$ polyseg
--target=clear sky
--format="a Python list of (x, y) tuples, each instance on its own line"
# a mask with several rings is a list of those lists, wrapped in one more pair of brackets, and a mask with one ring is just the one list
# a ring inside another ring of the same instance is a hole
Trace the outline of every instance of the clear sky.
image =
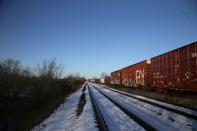
[(23, 64), (33, 67), (44, 59), (49, 59), (56, 57), (58, 62), (63, 63), (65, 67), (65, 73), (68, 74), (77, 72), (89, 78), (93, 76), (98, 76), (103, 72), (111, 73), (110, 72), (118, 69), (152, 57), (192, 42), (197, 41), (197, 0), (0, 0), (0, 60), (7, 58), (13, 58), (21, 60)]

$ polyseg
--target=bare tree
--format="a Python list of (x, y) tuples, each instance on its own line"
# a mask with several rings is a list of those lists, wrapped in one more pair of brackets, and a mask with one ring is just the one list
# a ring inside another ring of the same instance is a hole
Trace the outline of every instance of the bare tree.
[(61, 78), (63, 74), (63, 68), (62, 64), (59, 64), (57, 63), (55, 58), (51, 59), (53, 60), (44, 60), (40, 65), (38, 62), (36, 69), (38, 76), (48, 78)]
[(21, 74), (24, 76), (29, 76), (29, 77), (34, 75), (31, 68), (27, 66), (26, 68), (22, 70)]
[(14, 73), (20, 73), (22, 69), (22, 65), (20, 61), (19, 60), (15, 60), (11, 58), (7, 59), (2, 62), (1, 63), (1, 67), (3, 71)]
[(103, 80), (107, 75), (107, 74), (108, 73), (104, 72), (103, 73), (102, 72), (100, 76)]

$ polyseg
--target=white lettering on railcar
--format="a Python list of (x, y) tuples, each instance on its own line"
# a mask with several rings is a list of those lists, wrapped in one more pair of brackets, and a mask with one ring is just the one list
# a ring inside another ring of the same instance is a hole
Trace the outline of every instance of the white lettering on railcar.
[(144, 70), (136, 70), (136, 84), (144, 85)]
[(197, 57), (197, 53), (191, 53), (192, 57)]

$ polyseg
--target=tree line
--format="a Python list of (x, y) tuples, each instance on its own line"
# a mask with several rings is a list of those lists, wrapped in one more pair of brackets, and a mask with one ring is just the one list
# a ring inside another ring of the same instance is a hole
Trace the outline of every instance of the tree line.
[(30, 99), (34, 99), (34, 98), (38, 99), (43, 99), (55, 97), (60, 94), (73, 89), (76, 86), (84, 82), (86, 78), (80, 77), (79, 75), (73, 76), (75, 75), (70, 75), (64, 78), (62, 78), (63, 72), (63, 66), (62, 64), (58, 64), (55, 58), (51, 60), (43, 60), (43, 62), (37, 64), (37, 66), (33, 69), (32, 69), (28, 67), (24, 68), (24, 67), (19, 60), (17, 60), (9, 58), (2, 61), (0, 61), (0, 98), (3, 99), (24, 99), (22, 98)]

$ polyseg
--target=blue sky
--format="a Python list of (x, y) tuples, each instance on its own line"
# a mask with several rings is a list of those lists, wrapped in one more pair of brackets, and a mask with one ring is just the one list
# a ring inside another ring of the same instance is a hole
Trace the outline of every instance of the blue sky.
[(65, 66), (65, 74), (78, 73), (89, 78), (95, 76), (99, 76), (103, 72), (109, 73), (118, 69), (152, 57), (192, 42), (197, 41), (197, 0), (0, 0), (0, 60), (7, 58), (13, 58), (21, 60), (23, 64), (28, 66), (33, 67), (44, 59), (50, 59), (56, 57), (57, 61), (61, 63)]

